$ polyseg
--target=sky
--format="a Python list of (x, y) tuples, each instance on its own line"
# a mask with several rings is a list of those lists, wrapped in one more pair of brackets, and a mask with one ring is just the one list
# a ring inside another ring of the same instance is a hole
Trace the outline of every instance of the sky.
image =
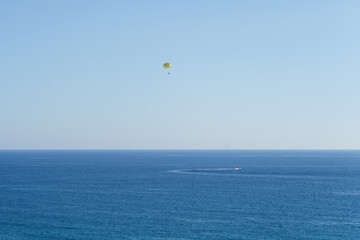
[[(295, 1), (279, 0), (227, 1), (121, 1), (65, 0), (61, 1), (23, 0), (0, 0), (0, 149), (360, 149), (360, 1), (307, 0)], [(161, 67), (164, 62), (172, 62), (170, 74)]]

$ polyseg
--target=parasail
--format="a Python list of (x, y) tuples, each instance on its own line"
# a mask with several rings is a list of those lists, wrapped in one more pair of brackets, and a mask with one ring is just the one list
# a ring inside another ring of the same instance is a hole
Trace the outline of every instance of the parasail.
[[(164, 63), (163, 65), (163, 69), (171, 68), (172, 67), (171, 63)], [(170, 72), (167, 73), (170, 74)]]
[(164, 63), (163, 66), (164, 70), (166, 68), (171, 68), (171, 63)]

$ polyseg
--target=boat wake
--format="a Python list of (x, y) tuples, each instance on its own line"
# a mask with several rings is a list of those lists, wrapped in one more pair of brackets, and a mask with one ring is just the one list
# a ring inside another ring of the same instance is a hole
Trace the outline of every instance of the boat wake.
[(221, 174), (228, 173), (235, 173), (240, 172), (241, 168), (240, 167), (236, 167), (234, 168), (215, 168), (197, 169), (183, 169), (171, 170), (171, 172), (182, 173), (190, 173), (207, 174), (216, 174), (223, 173)]

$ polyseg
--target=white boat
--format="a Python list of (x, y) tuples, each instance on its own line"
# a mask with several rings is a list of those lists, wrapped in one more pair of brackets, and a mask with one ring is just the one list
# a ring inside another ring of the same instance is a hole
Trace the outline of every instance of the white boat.
[(241, 168), (239, 167), (235, 167), (234, 170), (241, 170)]

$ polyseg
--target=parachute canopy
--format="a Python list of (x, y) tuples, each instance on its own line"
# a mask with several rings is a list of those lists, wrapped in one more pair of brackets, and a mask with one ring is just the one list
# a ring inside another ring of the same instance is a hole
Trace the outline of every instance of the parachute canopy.
[(164, 70), (166, 68), (171, 68), (171, 63), (164, 63), (163, 66)]

